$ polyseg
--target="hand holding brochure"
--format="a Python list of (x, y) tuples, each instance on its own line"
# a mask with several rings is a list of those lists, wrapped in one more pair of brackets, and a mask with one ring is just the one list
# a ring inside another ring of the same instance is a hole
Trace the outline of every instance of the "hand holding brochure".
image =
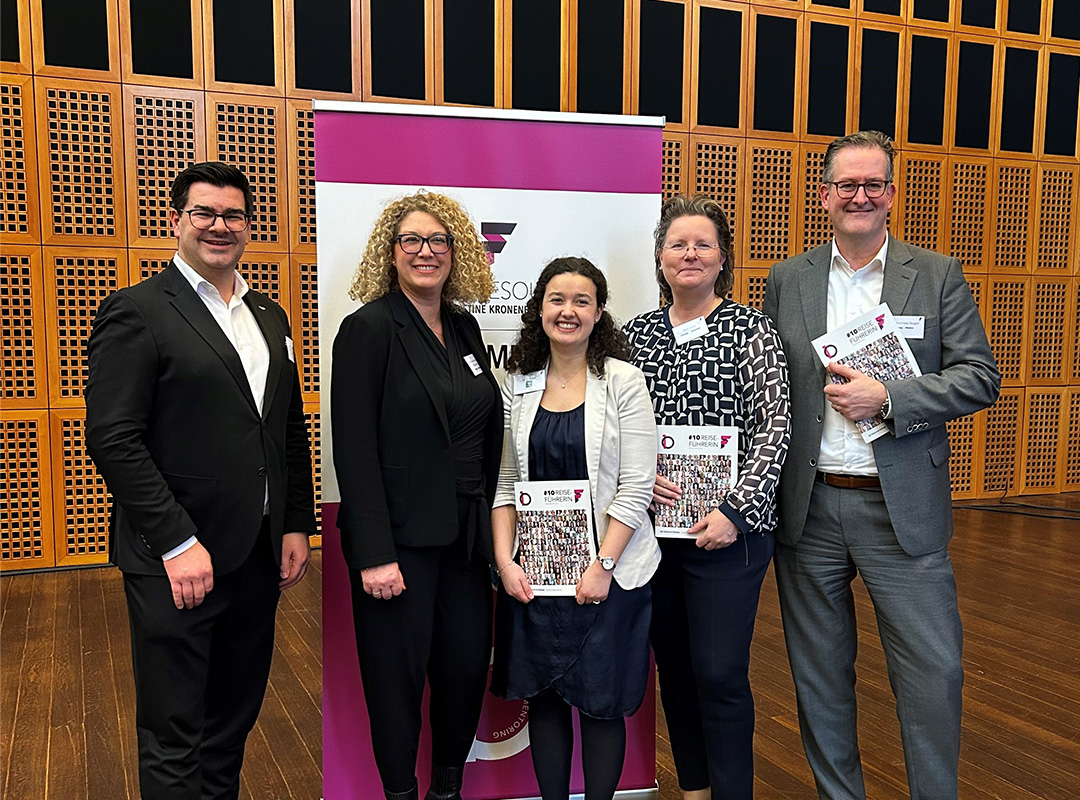
[(675, 483), (683, 493), (673, 506), (655, 505), (655, 532), (658, 537), (687, 538), (689, 529), (719, 505), (738, 478), (738, 427), (674, 426), (660, 425), (658, 431), (657, 474)]
[(535, 595), (560, 596), (573, 596), (582, 575), (596, 557), (592, 505), (588, 481), (515, 482), (516, 532), (519, 562)]
[[(882, 304), (816, 339), (812, 343), (823, 364), (838, 363), (846, 365), (878, 381), (895, 380), (922, 376), (919, 367), (887, 304)], [(888, 433), (888, 429), (880, 415), (871, 419), (856, 421), (864, 442), (869, 443)], [(843, 384), (848, 380), (829, 372), (832, 383)]]

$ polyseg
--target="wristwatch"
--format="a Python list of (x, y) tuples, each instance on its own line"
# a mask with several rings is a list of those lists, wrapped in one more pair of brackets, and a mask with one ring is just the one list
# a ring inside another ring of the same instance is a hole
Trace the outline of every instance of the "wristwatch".
[(891, 412), (891, 396), (886, 389), (886, 398), (879, 411), (879, 415), (884, 419), (890, 418)]
[(605, 571), (613, 571), (617, 563), (614, 558), (607, 556), (598, 556), (597, 559)]

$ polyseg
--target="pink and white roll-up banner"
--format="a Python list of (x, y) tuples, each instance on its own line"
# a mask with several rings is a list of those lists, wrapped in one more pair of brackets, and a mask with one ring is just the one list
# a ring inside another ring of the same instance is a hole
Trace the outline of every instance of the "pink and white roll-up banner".
[[(585, 256), (607, 274), (611, 296), (608, 308), (620, 323), (657, 305), (658, 294), (653, 274), (652, 235), (661, 202), (662, 118), (633, 117), (321, 101), (313, 101), (315, 128), (322, 448), (323, 568), (323, 743), (324, 795), (327, 800), (378, 800), (383, 796), (370, 745), (370, 731), (357, 663), (348, 576), (335, 523), (339, 494), (334, 470), (329, 408), (332, 343), (342, 320), (359, 305), (347, 297), (353, 274), (377, 215), (389, 201), (424, 188), (450, 195), (466, 209), (487, 241), (497, 287), (490, 301), (470, 308), (483, 330), (493, 367), (500, 372), (518, 329), (522, 311), (542, 267), (557, 256)], [(503, 701), (488, 694), (478, 734), (465, 772), (464, 799), (538, 797), (528, 746), (527, 704)], [(627, 724), (627, 752), (620, 797), (655, 796), (654, 693), (651, 680), (643, 707)], [(425, 727), (417, 768), (422, 793), (426, 787), (430, 744)], [(576, 751), (571, 791), (582, 792), (580, 757)]]

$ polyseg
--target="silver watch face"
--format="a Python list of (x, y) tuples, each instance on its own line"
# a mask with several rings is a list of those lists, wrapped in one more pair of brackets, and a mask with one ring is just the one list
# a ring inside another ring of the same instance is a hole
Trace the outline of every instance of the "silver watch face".
[(599, 557), (598, 559), (604, 569), (609, 571), (614, 569), (616, 565), (615, 559), (611, 557)]

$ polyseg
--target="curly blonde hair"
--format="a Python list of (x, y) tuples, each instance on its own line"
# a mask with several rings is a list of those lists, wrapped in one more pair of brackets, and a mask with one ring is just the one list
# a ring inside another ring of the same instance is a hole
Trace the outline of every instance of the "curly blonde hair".
[(398, 287), (397, 271), (394, 265), (394, 243), (402, 221), (410, 212), (423, 211), (436, 218), (453, 238), (451, 271), (442, 291), (443, 301), (458, 307), (470, 303), (487, 302), (494, 291), (492, 271), (480, 236), (465, 210), (454, 200), (444, 195), (423, 191), (392, 201), (383, 211), (376, 222), (354, 276), (349, 294), (352, 299), (367, 303), (375, 300)]

